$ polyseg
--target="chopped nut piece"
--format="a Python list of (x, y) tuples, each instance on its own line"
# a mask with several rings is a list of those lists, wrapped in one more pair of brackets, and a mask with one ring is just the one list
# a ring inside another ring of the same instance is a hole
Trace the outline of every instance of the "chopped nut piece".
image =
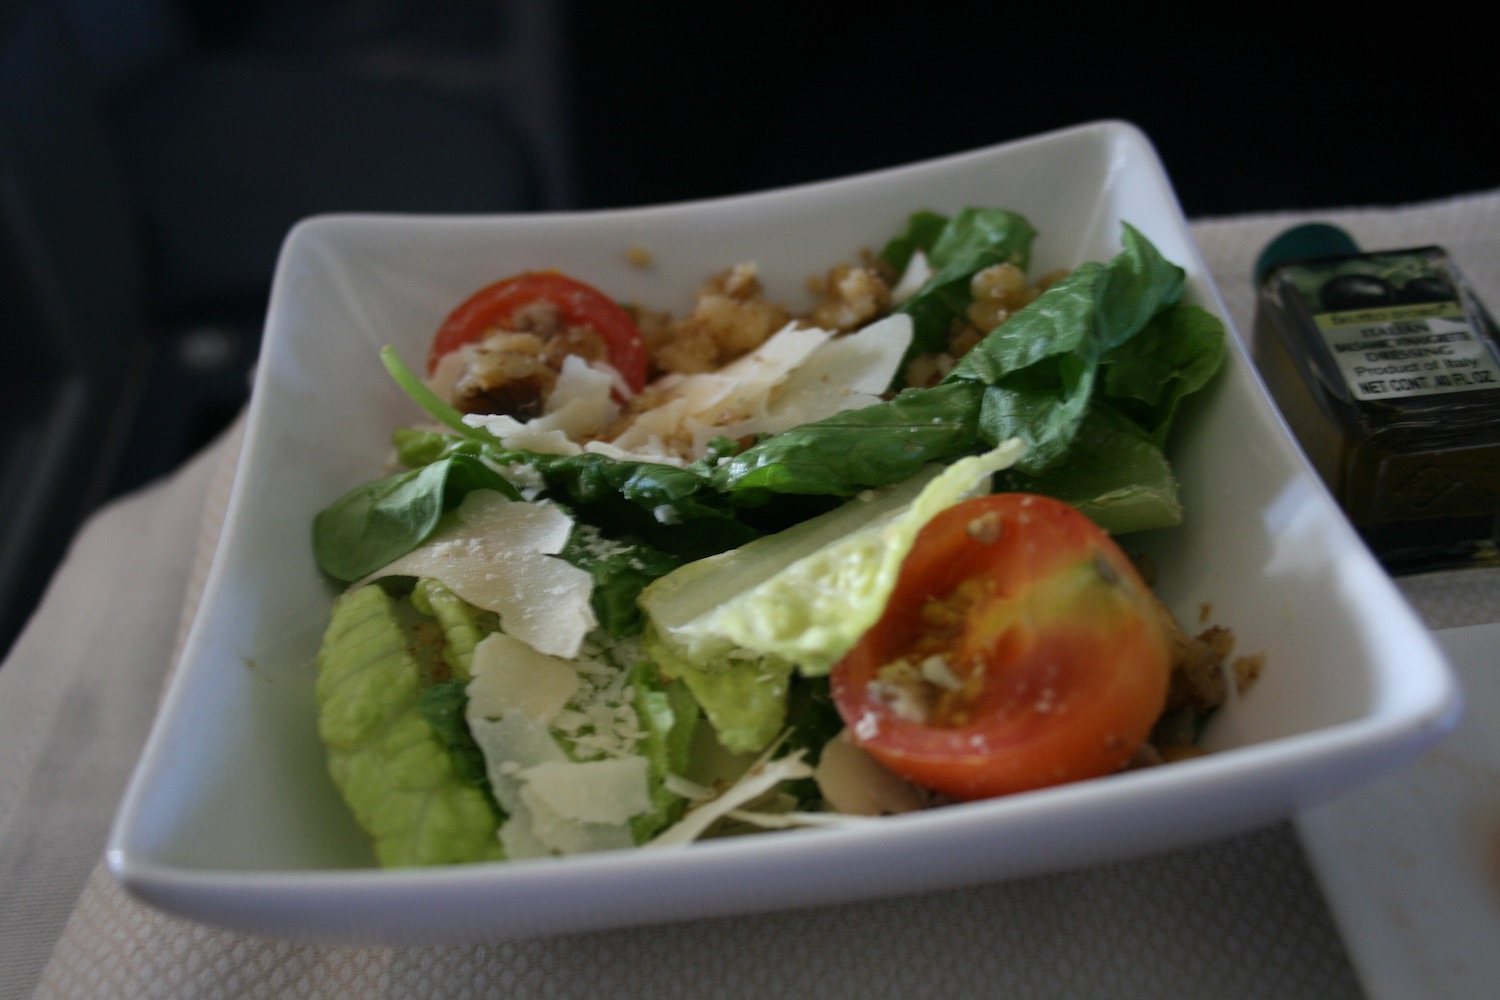
[(692, 374), (714, 370), (758, 347), (791, 320), (786, 308), (765, 301), (754, 264), (740, 264), (719, 274), (699, 290), (695, 308), (689, 316), (676, 320), (638, 309), (636, 317), (656, 371)]

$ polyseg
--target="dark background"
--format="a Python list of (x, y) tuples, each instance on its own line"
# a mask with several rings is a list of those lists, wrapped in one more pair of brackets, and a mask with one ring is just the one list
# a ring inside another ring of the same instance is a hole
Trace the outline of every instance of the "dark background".
[(224, 427), (244, 403), (279, 241), (296, 219), (322, 211), (545, 211), (618, 207), (737, 193), (886, 167), (1107, 117), (1133, 121), (1155, 142), (1189, 217), (1330, 206), (1393, 205), (1492, 188), (1499, 182), (1488, 34), (1436, 13), (1358, 13), (1325, 24), (1249, 6), (1185, 14), (1051, 5), (1025, 11), (991, 3), (741, 5), (560, 0), (0, 0), (0, 388), (0, 650), (7, 648), (80, 520), (100, 503), (167, 473)]
[(891, 17), (872, 14), (877, 5), (841, 2), (810, 4), (786, 16), (724, 15), (715, 6), (646, 2), (591, 6), (575, 22), (577, 136), (584, 201), (604, 205), (718, 194), (833, 176), (950, 153), (1100, 118), (1130, 119), (1153, 138), (1190, 217), (1290, 208), (1397, 203), (1487, 188), (1500, 179), (1495, 147), (1494, 71), (1489, 42), (1450, 18), (1432, 35), (1419, 20), (1373, 9), (1320, 29), (1312, 18), (1249, 5), (1190, 16), (1178, 4), (1142, 14), (1140, 5), (1112, 5), (1119, 17), (1084, 5), (949, 3), (911, 4)]

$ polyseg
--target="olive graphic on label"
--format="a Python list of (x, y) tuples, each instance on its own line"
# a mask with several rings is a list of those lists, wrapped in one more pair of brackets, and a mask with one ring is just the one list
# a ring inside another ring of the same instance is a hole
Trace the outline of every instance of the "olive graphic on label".
[(1429, 275), (1410, 280), (1403, 285), (1397, 295), (1400, 303), (1418, 303), (1448, 301), (1454, 299), (1454, 294), (1446, 281), (1439, 276)]
[(1336, 311), (1366, 308), (1390, 304), (1396, 300), (1396, 290), (1390, 283), (1376, 276), (1359, 274), (1345, 274), (1333, 278), (1322, 284), (1319, 294), (1321, 306), (1325, 311)]

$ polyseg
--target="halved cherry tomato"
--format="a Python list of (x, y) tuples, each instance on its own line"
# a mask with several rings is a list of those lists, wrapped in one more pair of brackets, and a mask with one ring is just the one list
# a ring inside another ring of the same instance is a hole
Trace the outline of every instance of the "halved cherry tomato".
[(832, 670), (832, 695), (854, 741), (895, 772), (929, 788), (963, 799), (991, 797), (1115, 772), (1123, 767), (1142, 744), (1165, 706), (1170, 670), (1169, 645), (1153, 595), (1119, 547), (1087, 517), (1061, 501), (1030, 494), (994, 494), (962, 502), (938, 515), (920, 532), (882, 617)]
[(427, 373), (431, 374), (440, 358), (465, 344), (482, 338), (494, 329), (511, 329), (512, 316), (523, 307), (540, 301), (553, 304), (567, 325), (592, 327), (604, 340), (610, 362), (633, 392), (640, 392), (646, 381), (647, 356), (640, 332), (626, 309), (593, 287), (556, 271), (526, 272), (484, 287), (456, 308), (437, 331), (429, 353)]

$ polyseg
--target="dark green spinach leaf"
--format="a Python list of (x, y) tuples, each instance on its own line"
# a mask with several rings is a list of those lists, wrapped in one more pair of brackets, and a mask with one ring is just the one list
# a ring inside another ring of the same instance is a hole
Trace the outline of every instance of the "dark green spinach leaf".
[(591, 574), (594, 583), (592, 606), (601, 625), (612, 637), (623, 638), (639, 634), (644, 620), (635, 599), (649, 583), (681, 565), (684, 560), (638, 541), (619, 541), (607, 538), (593, 525), (577, 523), (560, 557)]
[(519, 501), (520, 493), (505, 479), (472, 454), (452, 454), (421, 467), (389, 476), (350, 490), (314, 518), (312, 529), (314, 554), (320, 568), (334, 579), (349, 582), (359, 579), (415, 548), (433, 531), (442, 515), (473, 489), (492, 489)]
[(964, 208), (947, 220), (940, 230), (935, 227), (936, 215), (922, 212), (912, 218), (907, 233), (881, 254), (888, 259), (909, 259), (914, 248), (923, 247), (934, 273), (914, 296), (894, 311), (909, 315), (913, 321), (913, 342), (910, 354), (933, 353), (943, 350), (952, 321), (964, 315), (972, 299), (969, 280), (978, 269), (1009, 262), (1024, 270), (1029, 266), (1030, 249), (1037, 232), (1024, 217), (1007, 210)]
[(889, 401), (835, 415), (771, 436), (717, 466), (711, 476), (716, 487), (727, 493), (752, 490), (848, 497), (862, 490), (901, 481), (928, 463), (948, 461), (981, 448), (977, 432), (984, 387), (971, 382), (931, 388), (906, 390)]

